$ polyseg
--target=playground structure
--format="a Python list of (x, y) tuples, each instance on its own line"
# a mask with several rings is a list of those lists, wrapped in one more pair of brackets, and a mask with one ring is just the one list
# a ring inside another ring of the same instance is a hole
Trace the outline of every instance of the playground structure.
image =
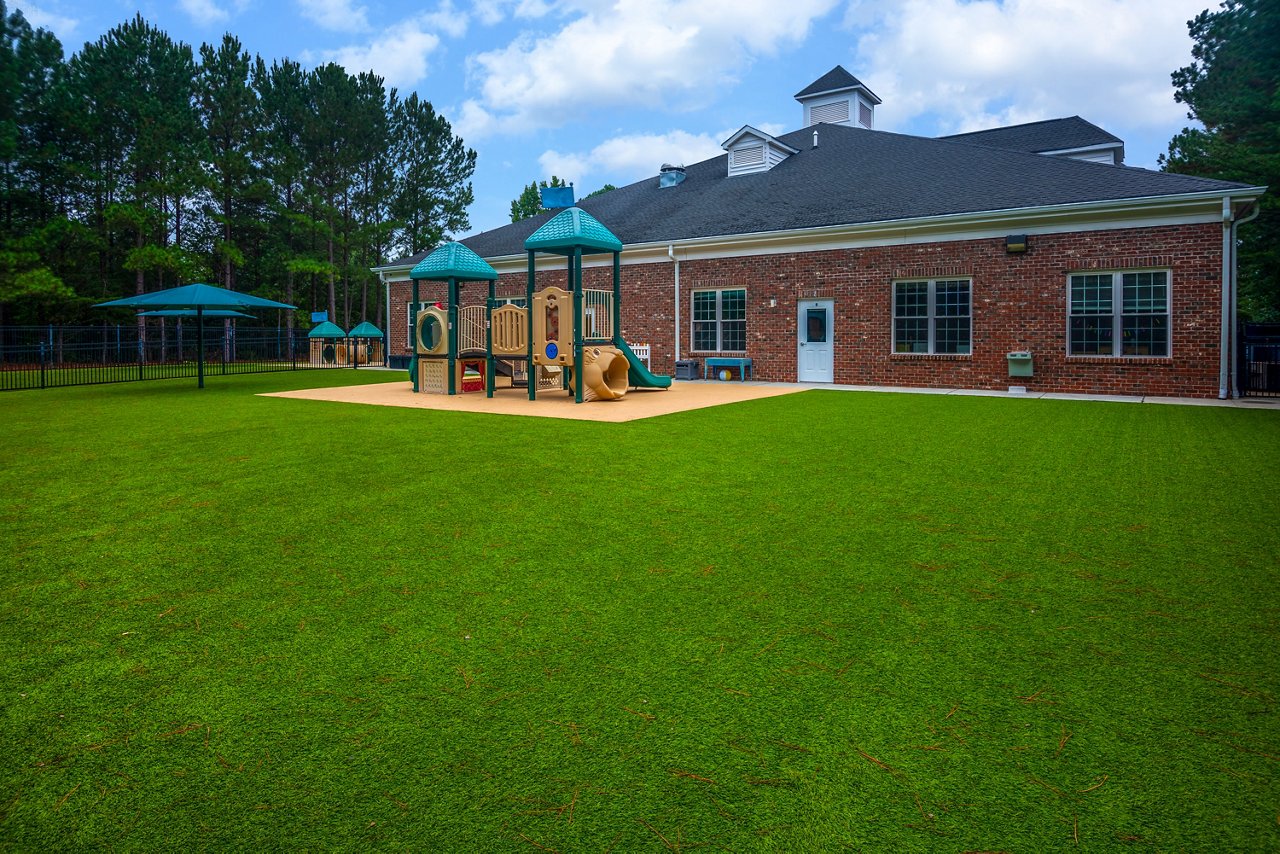
[[(524, 307), (497, 300), (495, 270), (467, 247), (454, 243), (444, 244), (412, 269), (413, 305), (419, 305), (419, 281), (440, 281), (448, 283), (447, 302), (417, 311), (413, 330), (414, 356), (409, 369), (415, 392), (450, 394), (483, 390), (492, 398), (499, 370), (512, 378), (512, 386), (526, 385), (529, 399), (535, 400), (539, 390), (567, 389), (577, 402), (621, 399), (630, 387), (669, 388), (671, 378), (653, 375), (620, 335), (620, 241), (593, 217), (573, 206), (553, 217), (525, 241), (529, 263)], [(564, 255), (567, 262), (567, 290), (552, 286), (535, 292), (536, 252)], [(584, 289), (581, 262), (585, 254), (612, 253), (612, 290)], [(484, 304), (459, 307), (459, 285), (466, 282), (488, 282), (488, 299)]]
[(383, 333), (366, 320), (348, 332), (328, 320), (319, 324), (308, 332), (309, 348), (309, 362), (315, 366), (356, 366), (383, 363)]

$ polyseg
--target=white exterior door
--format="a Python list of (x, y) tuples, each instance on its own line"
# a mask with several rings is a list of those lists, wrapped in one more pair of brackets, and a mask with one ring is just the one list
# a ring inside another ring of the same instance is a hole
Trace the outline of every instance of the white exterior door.
[(803, 300), (798, 302), (798, 327), (797, 382), (830, 383), (834, 381), (833, 367), (834, 363), (833, 332), (834, 300)]

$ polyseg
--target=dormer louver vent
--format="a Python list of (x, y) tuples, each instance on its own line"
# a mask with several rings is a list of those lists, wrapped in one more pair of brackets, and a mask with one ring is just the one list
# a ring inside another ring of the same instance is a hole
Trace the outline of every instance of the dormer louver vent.
[(764, 161), (764, 145), (754, 145), (736, 149), (732, 152), (733, 162), (734, 169), (763, 165)]

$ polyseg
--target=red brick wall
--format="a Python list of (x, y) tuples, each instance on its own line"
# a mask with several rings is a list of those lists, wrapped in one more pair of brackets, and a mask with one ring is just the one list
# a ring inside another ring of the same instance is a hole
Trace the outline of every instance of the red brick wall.
[[(796, 381), (797, 300), (816, 297), (835, 299), (835, 382), (843, 384), (1005, 389), (1014, 384), (1036, 391), (1209, 397), (1217, 394), (1220, 317), (1221, 227), (1211, 224), (1030, 236), (1026, 255), (1007, 255), (1004, 238), (681, 262), (681, 357), (701, 360), (716, 353), (691, 353), (691, 292), (696, 289), (746, 288), (748, 355), (759, 380)], [(1154, 268), (1171, 270), (1172, 354), (1170, 358), (1067, 357), (1067, 275), (1073, 271)], [(892, 353), (892, 284), (896, 279), (962, 277), (972, 278), (972, 355), (928, 356)], [(675, 359), (673, 266), (669, 263), (624, 265), (622, 269), (622, 329), (628, 341), (651, 343), (654, 372), (672, 373)], [(391, 354), (408, 353), (403, 311), (410, 294), (409, 282), (392, 283)], [(1006, 353), (1026, 349), (1033, 353), (1035, 377), (1009, 378)], [(584, 270), (586, 287), (611, 287), (611, 269), (606, 267)], [(500, 278), (499, 295), (523, 295), (525, 286), (523, 273)], [(480, 302), (488, 290), (484, 284), (463, 285), (462, 303)], [(539, 273), (537, 287), (566, 282), (563, 270)], [(422, 299), (444, 299), (443, 284), (422, 283)]]

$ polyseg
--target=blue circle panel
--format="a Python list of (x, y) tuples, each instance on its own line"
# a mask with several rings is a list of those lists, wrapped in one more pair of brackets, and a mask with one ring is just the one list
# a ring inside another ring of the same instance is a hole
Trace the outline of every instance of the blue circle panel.
[(545, 351), (546, 357), (550, 359), (555, 359), (558, 355), (558, 345), (554, 342), (549, 342), (546, 346)]

